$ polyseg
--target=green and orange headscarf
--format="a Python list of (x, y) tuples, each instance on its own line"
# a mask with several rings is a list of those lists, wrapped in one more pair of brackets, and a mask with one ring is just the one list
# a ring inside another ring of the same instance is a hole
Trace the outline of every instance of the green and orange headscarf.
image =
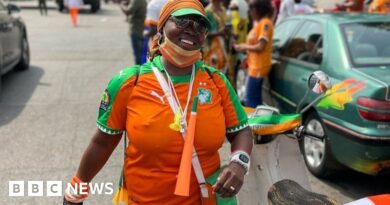
[[(157, 27), (157, 32), (161, 32), (165, 24), (171, 15), (171, 14), (180, 9), (187, 8), (195, 9), (205, 16), (207, 15), (203, 6), (200, 2), (199, 0), (168, 0), (164, 6), (163, 7), (160, 13), (158, 22)], [(153, 58), (158, 50), (158, 37), (156, 34), (153, 39), (150, 46), (150, 53), (152, 57)]]

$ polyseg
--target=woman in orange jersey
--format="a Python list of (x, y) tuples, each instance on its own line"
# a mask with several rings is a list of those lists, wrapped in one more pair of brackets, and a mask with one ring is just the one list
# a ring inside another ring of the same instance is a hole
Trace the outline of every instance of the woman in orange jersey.
[(364, 0), (345, 0), (344, 2), (340, 4), (336, 4), (338, 8), (340, 8), (342, 10), (346, 10), (348, 12), (363, 12), (364, 10)]
[[(218, 70), (205, 65), (201, 60), (200, 48), (204, 41), (210, 26), (203, 7), (198, 0), (168, 0), (162, 9), (157, 27), (158, 33), (151, 46), (151, 61), (144, 64), (129, 67), (123, 70), (112, 79), (104, 93), (101, 101), (97, 123), (98, 128), (80, 163), (78, 170), (71, 181), (74, 186), (83, 182), (90, 182), (105, 163), (119, 142), (123, 133), (126, 132), (129, 143), (127, 147), (123, 172), (125, 191), (121, 192), (127, 204), (136, 205), (184, 205), (215, 204), (215, 193), (221, 197), (231, 197), (237, 194), (243, 184), (244, 177), (249, 168), (252, 139), (246, 116), (237, 96), (225, 76)], [(220, 169), (220, 157), (218, 151), (224, 143), (226, 137), (231, 144), (231, 160), (225, 168)], [(66, 191), (65, 202), (80, 203), (89, 195), (73, 191)], [(221, 170), (216, 183), (206, 185), (205, 181)], [(188, 145), (186, 136), (192, 134), (193, 144), (189, 145), (190, 151), (183, 150), (184, 144)], [(186, 162), (183, 153), (193, 153)], [(183, 162), (191, 166), (182, 169)], [(191, 105), (196, 112), (191, 112)], [(186, 178), (180, 176), (191, 176)]]
[(249, 9), (251, 17), (254, 21), (252, 30), (248, 34), (246, 43), (235, 45), (234, 48), (240, 52), (247, 52), (248, 74), (246, 88), (245, 105), (254, 108), (258, 105), (262, 104), (262, 98), (261, 93), (263, 80), (268, 74), (271, 68), (272, 48), (273, 24), (272, 25), (273, 8), (271, 2), (267, 0), (249, 0)]

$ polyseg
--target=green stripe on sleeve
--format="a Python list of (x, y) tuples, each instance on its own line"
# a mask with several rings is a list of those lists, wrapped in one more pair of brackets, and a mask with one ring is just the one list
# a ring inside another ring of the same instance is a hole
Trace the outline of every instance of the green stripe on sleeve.
[(239, 131), (247, 127), (248, 127), (248, 123), (245, 123), (231, 128), (228, 128), (226, 132), (229, 133), (234, 133)]
[(124, 131), (122, 130), (117, 130), (112, 128), (107, 125), (107, 122), (111, 113), (112, 107), (115, 101), (115, 99), (120, 89), (128, 80), (137, 75), (138, 70), (140, 66), (136, 65), (138, 66), (133, 66), (126, 68), (122, 70), (111, 79), (104, 93), (103, 93), (99, 109), (99, 112), (97, 121), (97, 125), (100, 130), (108, 134), (118, 134)]
[(112, 129), (107, 126), (106, 125), (99, 122), (99, 119), (97, 122), (97, 126), (99, 129), (100, 130), (105, 133), (107, 134), (114, 135), (123, 133), (124, 130), (118, 130)]

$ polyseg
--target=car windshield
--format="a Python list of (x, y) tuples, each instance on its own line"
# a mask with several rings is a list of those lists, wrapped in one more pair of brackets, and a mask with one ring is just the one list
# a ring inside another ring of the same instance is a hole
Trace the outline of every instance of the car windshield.
[(360, 23), (346, 24), (342, 25), (342, 29), (348, 48), (350, 55), (354, 65), (358, 67), (363, 66), (390, 65), (390, 22), (380, 22), (375, 23)]

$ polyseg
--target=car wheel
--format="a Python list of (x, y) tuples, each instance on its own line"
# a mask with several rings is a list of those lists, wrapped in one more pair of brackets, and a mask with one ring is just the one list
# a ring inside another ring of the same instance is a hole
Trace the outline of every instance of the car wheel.
[(58, 11), (60, 12), (64, 11), (65, 7), (63, 4), (59, 4), (58, 7)]
[(322, 140), (313, 138), (306, 135), (302, 137), (299, 143), (301, 151), (303, 155), (305, 163), (309, 171), (314, 175), (320, 178), (325, 178), (331, 176), (336, 168), (336, 167), (340, 167), (338, 163), (333, 157), (330, 148), (327, 136), (325, 132), (324, 126), (322, 121), (316, 112), (310, 112), (305, 121), (304, 126), (308, 131), (316, 133), (321, 136), (325, 136)]
[(16, 66), (15, 69), (18, 70), (27, 70), (29, 68), (30, 58), (30, 53), (28, 41), (25, 35), (22, 40), (21, 57), (19, 62)]
[(65, 9), (64, 2), (63, 0), (56, 0), (56, 1), (58, 7), (57, 8), (59, 12), (61, 12)]
[(245, 69), (239, 69), (237, 73), (236, 82), (236, 86), (237, 94), (239, 98), (240, 102), (244, 102), (246, 90), (246, 86), (247, 70)]
[(100, 8), (100, 0), (94, 0), (93, 2), (92, 0), (91, 7), (91, 11), (92, 13), (96, 13)]
[(0, 73), (0, 103), (2, 100), (2, 91), (1, 93), (2, 87), (2, 77)]
[(270, 142), (275, 139), (277, 135), (267, 135), (259, 136), (260, 135), (254, 137), (254, 144), (264, 144)]

